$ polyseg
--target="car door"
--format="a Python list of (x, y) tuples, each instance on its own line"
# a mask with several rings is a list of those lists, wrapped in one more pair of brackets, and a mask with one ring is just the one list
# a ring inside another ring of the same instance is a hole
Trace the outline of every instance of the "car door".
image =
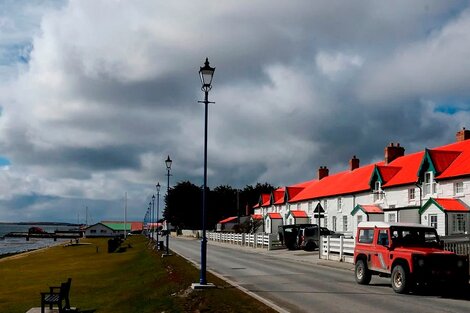
[(375, 246), (374, 251), (371, 255), (371, 269), (379, 272), (390, 273), (389, 254), (390, 256), (389, 244), (390, 240), (389, 229), (378, 229), (375, 234), (374, 243)]

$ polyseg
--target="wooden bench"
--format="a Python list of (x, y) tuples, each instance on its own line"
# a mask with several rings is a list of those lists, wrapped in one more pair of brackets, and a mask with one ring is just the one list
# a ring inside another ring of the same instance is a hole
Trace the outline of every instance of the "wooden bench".
[(59, 313), (63, 313), (70, 310), (70, 306), (69, 295), (71, 284), (71, 278), (68, 278), (67, 282), (61, 283), (61, 287), (52, 286), (54, 287), (49, 287), (49, 292), (41, 292), (41, 313), (45, 313), (45, 306), (49, 304), (49, 309), (53, 310), (53, 305), (57, 305)]

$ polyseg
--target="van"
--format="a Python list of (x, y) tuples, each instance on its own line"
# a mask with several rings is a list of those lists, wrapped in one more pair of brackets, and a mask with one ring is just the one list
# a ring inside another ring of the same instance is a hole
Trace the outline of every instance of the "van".
[[(312, 226), (306, 227), (300, 230), (299, 236), (300, 248), (307, 251), (312, 251), (316, 249), (319, 245), (318, 230), (318, 225), (314, 225)], [(334, 234), (334, 232), (324, 227), (320, 227), (320, 236), (328, 236)]]

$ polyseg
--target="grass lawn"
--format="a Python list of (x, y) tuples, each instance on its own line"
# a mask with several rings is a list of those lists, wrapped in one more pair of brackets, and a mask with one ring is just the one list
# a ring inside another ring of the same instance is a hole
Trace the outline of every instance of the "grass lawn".
[(177, 312), (275, 312), (268, 307), (221, 280), (208, 273), (208, 281), (216, 284), (217, 288), (203, 291), (194, 291), (190, 289), (190, 284), (199, 281), (199, 271), (184, 259), (176, 255), (164, 258), (157, 252), (147, 248), (147, 239), (142, 236), (131, 236), (122, 246), (131, 246), (123, 253), (107, 253), (107, 239), (82, 239), (82, 243), (87, 242), (91, 245), (72, 246), (68, 247), (58, 246), (21, 255), (0, 259), (0, 313), (25, 313), (30, 307), (40, 307), (40, 292), (48, 292), (48, 286), (56, 286), (71, 276), (72, 280), (70, 295), (71, 305), (83, 309), (96, 308), (98, 313), (107, 312), (112, 313)]

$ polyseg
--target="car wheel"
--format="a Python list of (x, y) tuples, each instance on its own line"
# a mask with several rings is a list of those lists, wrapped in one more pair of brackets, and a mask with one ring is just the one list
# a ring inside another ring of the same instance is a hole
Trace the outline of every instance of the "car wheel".
[(399, 264), (393, 268), (391, 276), (391, 281), (393, 290), (397, 293), (404, 294), (402, 293), (407, 293), (411, 284), (409, 272), (401, 265)]
[(314, 242), (310, 241), (305, 245), (305, 250), (308, 251), (314, 251), (316, 248), (316, 244)]
[(356, 262), (355, 269), (355, 274), (356, 282), (359, 284), (365, 285), (369, 284), (369, 283), (371, 279), (371, 273), (369, 269), (368, 270), (367, 265), (364, 260), (361, 259)]

